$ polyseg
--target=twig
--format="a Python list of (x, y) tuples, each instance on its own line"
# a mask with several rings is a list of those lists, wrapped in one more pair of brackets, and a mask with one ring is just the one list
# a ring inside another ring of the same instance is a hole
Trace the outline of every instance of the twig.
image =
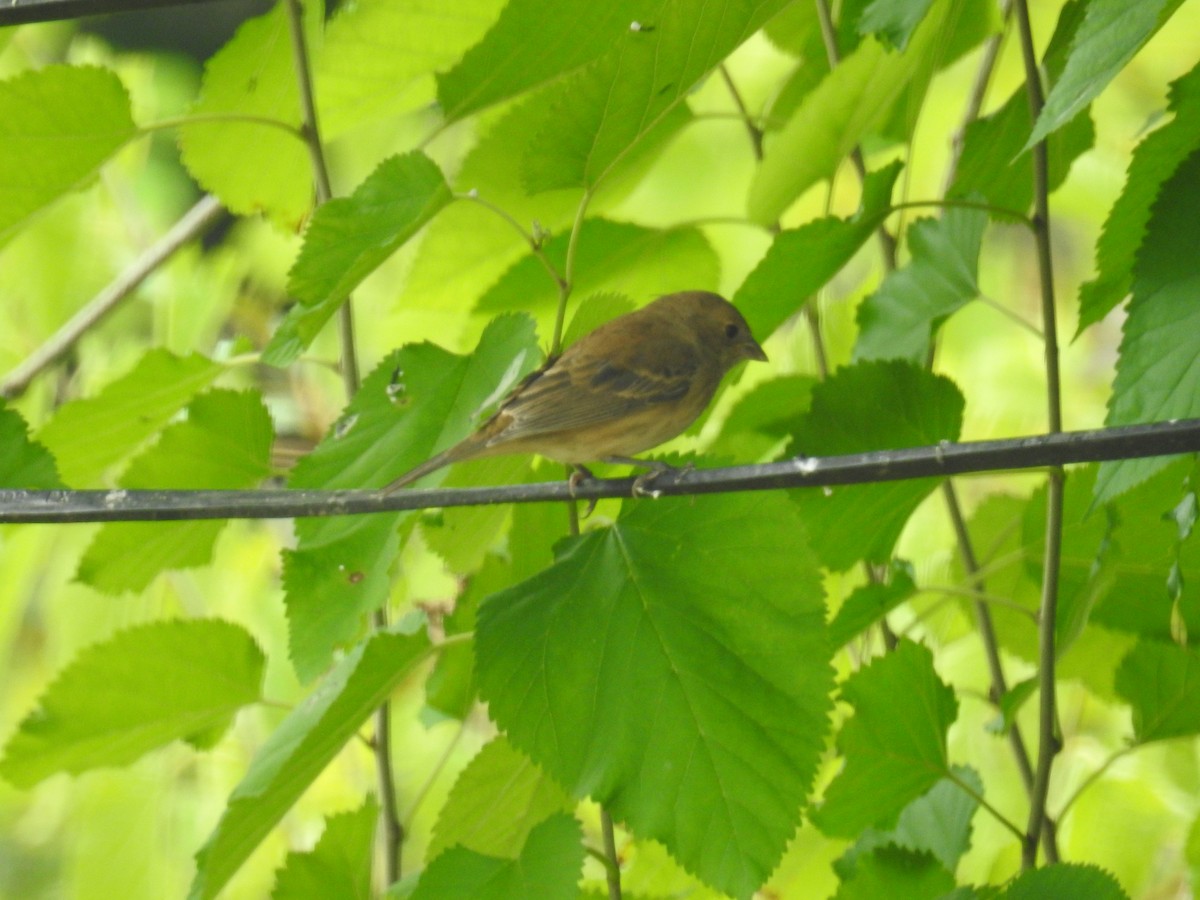
[[(1167, 423), (1131, 426), (994, 441), (958, 443), (826, 457), (799, 457), (777, 462), (731, 467), (665, 472), (654, 481), (655, 493), (662, 497), (742, 491), (821, 487), (1059, 466), (1064, 464), (1173, 455), (1200, 451), (1200, 418)], [(565, 480), (495, 487), (414, 489), (383, 495), (377, 490), (265, 490), (253, 491), (193, 490), (28, 490), (0, 489), (0, 524), (319, 517), (509, 503), (552, 502), (630, 497), (635, 478), (582, 480), (572, 492)]]
[(948, 166), (943, 193), (947, 192), (955, 181), (965, 139), (967, 126), (978, 119), (991, 79), (1012, 12), (1011, 4), (1005, 0), (1001, 1), (1003, 24), (1001, 30), (989, 38), (985, 44), (983, 55), (977, 69), (960, 128), (955, 134), (951, 142), (951, 158)]
[(151, 274), (185, 244), (206, 232), (224, 211), (220, 203), (213, 195), (206, 195), (182, 216), (161, 238), (148, 248), (116, 279), (104, 288), (39, 347), (8, 374), (0, 385), (0, 397), (11, 398), (21, 395), (37, 375), (70, 351), (77, 341), (129, 296)]
[[(305, 39), (302, 0), (288, 0), (287, 11), (302, 112), (301, 134), (309, 151), (318, 206), (332, 199), (331, 182), (325, 157), (314, 94), (309, 55)], [(392, 765), (390, 700), (385, 700), (375, 713), (375, 734), (374, 751), (379, 787), (384, 846), (385, 875), (388, 885), (398, 881), (401, 873), (401, 853), (404, 836), (404, 829), (399, 817), (395, 777)], [(346, 394), (349, 399), (357, 393), (360, 382), (351, 299), (348, 295), (339, 308), (340, 369)], [(373, 612), (372, 623), (377, 630), (387, 629), (387, 605)]]
[(622, 894), (619, 859), (617, 855), (613, 821), (606, 807), (601, 807), (600, 818), (602, 835), (606, 860), (605, 868), (606, 872), (609, 900), (621, 900)]
[[(1037, 849), (1043, 824), (1054, 756), (1059, 748), (1056, 725), (1055, 635), (1062, 532), (1064, 479), (1062, 469), (1056, 466), (1048, 474), (1048, 480), (1043, 585), (1040, 608), (1038, 665), (1039, 693), (1039, 746), (1027, 828), (1022, 851), (1022, 867), (1028, 871), (1037, 864)], [(1061, 399), (1052, 258), (1049, 228), (1048, 159), (1046, 143), (1044, 139), (1032, 147), (1034, 175), (1034, 228), (1041, 292), (1049, 431), (1051, 435), (1061, 432)], [(1032, 122), (1037, 121), (1045, 102), (1026, 0), (1013, 0), (1024, 65), (1026, 86)]]
[(755, 158), (761, 162), (763, 158), (763, 132), (752, 118), (725, 64), (723, 63), (718, 66), (718, 70), (738, 110), (738, 117), (744, 124), (751, 142)]

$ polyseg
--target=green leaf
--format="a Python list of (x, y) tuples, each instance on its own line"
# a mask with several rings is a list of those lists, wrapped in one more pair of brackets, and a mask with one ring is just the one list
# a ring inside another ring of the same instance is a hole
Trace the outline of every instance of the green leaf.
[[(428, 517), (422, 520), (422, 532), (428, 547), (442, 558), (451, 572), (458, 575), (465, 575), (477, 570), (509, 521), (512, 507), (505, 504), (480, 505), (445, 509), (436, 519)], [(520, 483), (530, 471), (528, 458), (520, 456), (502, 456), (477, 461), (468, 466), (459, 466), (450, 470), (442, 483), (442, 487), (458, 487)]]
[[(998, 110), (968, 124), (963, 137), (963, 145), (954, 182), (947, 193), (951, 198), (983, 200), (995, 207), (988, 215), (1000, 220), (1026, 215), (1033, 201), (1034, 187), (1033, 164), (1022, 150), (1032, 125), (1027, 92), (1022, 84)], [(1081, 110), (1067, 122), (1061, 132), (1048, 139), (1048, 191), (1053, 192), (1065, 181), (1074, 160), (1093, 146), (1095, 135), (1089, 112)], [(1083, 18), (1084, 6), (1081, 2), (1070, 2), (1063, 6), (1043, 59), (1042, 65), (1050, 82), (1055, 84), (1065, 66), (1069, 47)]]
[(463, 847), (450, 848), (432, 861), (421, 876), (411, 900), (531, 900), (572, 900), (579, 896), (577, 884), (580, 877), (585, 853), (579, 823), (566, 813), (551, 816), (530, 831), (518, 859), (492, 857)]
[(1139, 640), (1117, 669), (1115, 684), (1116, 691), (1133, 708), (1133, 724), (1136, 740), (1140, 743), (1192, 735), (1200, 733), (1200, 655), (1193, 649), (1159, 641)]
[[(297, 465), (288, 484), (295, 488), (378, 488), (471, 432), (486, 418), (511, 387), (540, 362), (532, 324), (526, 317), (508, 316), (490, 323), (472, 356), (457, 356), (431, 344), (409, 345), (393, 352), (367, 377), (343, 415), (320, 445)], [(302, 681), (317, 676), (329, 663), (335, 648), (357, 638), (365, 614), (382, 605), (390, 589), (389, 571), (399, 551), (398, 525), (412, 517), (407, 513), (297, 521), (297, 548), (283, 555), (291, 658)]]
[[(927, 445), (958, 439), (965, 400), (952, 381), (904, 360), (862, 362), (839, 370), (813, 389), (811, 408), (797, 426), (788, 455), (835, 455)], [(792, 493), (823, 565), (842, 572), (861, 559), (885, 562), (908, 519), (917, 506), (940, 482), (932, 478), (840, 487), (829, 490), (800, 490)]]
[(982, 239), (987, 217), (983, 211), (953, 208), (939, 219), (920, 219), (913, 223), (908, 232), (912, 259), (906, 266), (889, 274), (879, 289), (858, 307), (857, 318), (860, 330), (854, 351), (855, 359), (905, 358), (918, 363), (926, 358), (935, 332), (948, 317), (978, 295), (978, 266)]
[(265, 362), (283, 366), (295, 360), (357, 286), (451, 201), (451, 193), (439, 168), (419, 150), (388, 158), (346, 198), (333, 199), (317, 208), (305, 235), (301, 251), (289, 275), (288, 291), (298, 300), (281, 323), (263, 354)]
[(1030, 147), (1069, 121), (1101, 91), (1178, 7), (1183, 0), (1144, 0), (1132, 4), (1122, 0), (1088, 0), (1084, 21), (1075, 35), (1064, 72), (1051, 91), (1025, 148)]
[(458, 777), (439, 814), (427, 855), (431, 860), (455, 845), (482, 855), (510, 859), (518, 858), (531, 832), (542, 822), (556, 813), (569, 813), (575, 804), (564, 790), (523, 754), (512, 747), (501, 735), (485, 745)]
[(100, 166), (138, 132), (131, 117), (130, 98), (115, 72), (91, 66), (77, 67), (53, 65), (0, 81), (0, 247), (10, 239), (24, 219), (68, 191), (83, 187), (93, 179)]
[(865, 178), (860, 210), (848, 219), (829, 217), (815, 220), (797, 228), (780, 232), (763, 258), (745, 280), (734, 297), (734, 302), (745, 315), (753, 333), (763, 340), (794, 314), (852, 258), (888, 215), (892, 190), (902, 165), (898, 160)]
[[(1106, 422), (1107, 426), (1200, 417), (1200, 305), (1194, 301), (1200, 289), (1200, 255), (1195, 252), (1193, 233), (1197, 206), (1200, 202), (1200, 150), (1194, 151), (1167, 180), (1153, 209), (1134, 269), (1132, 293)], [(1105, 503), (1167, 466), (1173, 456), (1102, 463), (1096, 486), (1096, 503)]]
[(1102, 319), (1130, 293), (1136, 256), (1144, 240), (1153, 205), (1164, 184), (1176, 171), (1182, 162), (1200, 146), (1200, 64), (1170, 86), (1168, 107), (1174, 114), (1172, 121), (1151, 133), (1135, 148), (1124, 188), (1110, 210), (1096, 248), (1097, 277), (1081, 286), (1079, 332)]
[(42, 695), (38, 709), (27, 717), (7, 744), (0, 773), (18, 787), (28, 787), (58, 772), (81, 773), (98, 767), (127, 765), (151, 750), (181, 739), (210, 748), (227, 728), (238, 709), (259, 700), (266, 658), (253, 638), (239, 626), (219, 620), (180, 620), (137, 626), (80, 651)]
[(836, 647), (841, 647), (914, 595), (917, 589), (913, 580), (911, 566), (898, 565), (893, 568), (892, 580), (887, 583), (871, 583), (856, 587), (839, 609), (829, 627), (831, 644)]
[(371, 896), (372, 869), (375, 831), (379, 810), (374, 798), (368, 797), (359, 809), (329, 816), (322, 836), (311, 851), (289, 853), (282, 868), (277, 873), (271, 900), (308, 900), (319, 897), (328, 900), (358, 900)]
[(25, 421), (19, 413), (0, 399), (0, 487), (31, 490), (48, 490), (65, 487), (59, 476), (54, 457), (41, 443), (30, 438)]
[(370, 715), (428, 655), (430, 644), (425, 634), (408, 635), (390, 631), (377, 633), (352, 649), (303, 704), (290, 713), (260, 748), (240, 783), (233, 791), (220, 821), (196, 857), (197, 871), (188, 896), (194, 900), (214, 897), (296, 800), (360, 728)]
[(928, 12), (933, 0), (873, 0), (864, 10), (857, 27), (860, 34), (873, 34), (890, 47), (903, 51), (911, 37), (912, 33)]
[(904, 53), (888, 53), (876, 40), (864, 40), (854, 52), (844, 58), (816, 88), (807, 95), (795, 114), (779, 134), (767, 136), (764, 159), (750, 187), (748, 208), (751, 218), (765, 226), (772, 223), (811, 186), (833, 175), (855, 146), (884, 123), (904, 89), (936, 47), (946, 22), (949, 4), (941, 3), (927, 16)]
[(767, 458), (792, 431), (795, 423), (810, 407), (812, 391), (818, 380), (808, 375), (787, 375), (759, 383), (738, 399), (722, 425), (721, 431), (717, 438), (708, 444), (707, 452), (716, 457), (724, 457), (747, 463)]
[(840, 884), (833, 900), (875, 900), (884, 896), (890, 900), (938, 900), (955, 888), (954, 875), (941, 866), (931, 855), (892, 846), (881, 846), (858, 859), (854, 875)]
[(803, 529), (793, 508), (779, 495), (727, 496), (694, 501), (631, 504), (615, 524), (566, 543), (556, 563), (528, 581), (488, 598), (479, 612), (476, 634), (478, 679), (493, 716), (514, 743), (576, 795), (590, 794), (641, 837), (660, 841), (685, 867), (719, 889), (744, 897), (759, 887), (777, 863), (796, 825), (820, 756), (829, 708), (830, 672), (819, 577), (815, 560), (804, 551)]
[(325, 30), (323, 47), (314, 67), (322, 134), (326, 140), (363, 121), (373, 121), (420, 108), (434, 100), (433, 72), (451, 67), (469, 47), (478, 42), (500, 13), (504, 0), (457, 0), (453, 5), (434, 0), (359, 0), (352, 4), (338, 4)]
[(653, 23), (658, 19), (665, 0), (618, 0), (602, 3), (568, 0), (549, 6), (536, 0), (509, 0), (494, 27), (448, 72), (438, 75), (438, 100), (447, 121), (454, 121), (486, 107), (575, 72), (604, 55), (629, 32), (632, 22)]
[(56, 457), (64, 482), (74, 486), (91, 486), (110, 467), (158, 431), (196, 394), (208, 386), (222, 371), (222, 366), (195, 353), (182, 358), (160, 348), (148, 351), (126, 375), (108, 384), (94, 397), (76, 400), (62, 406), (39, 433), (38, 438)]
[[(214, 390), (197, 397), (187, 409), (187, 420), (167, 427), (157, 443), (132, 461), (120, 481), (122, 487), (132, 489), (249, 489), (269, 474), (273, 432), (270, 416), (257, 393)], [(77, 576), (79, 580), (109, 594), (143, 590), (161, 571), (200, 566), (211, 561), (213, 546), (226, 521), (214, 521), (109, 523), (100, 528), (80, 561)]]
[(904, 639), (892, 653), (876, 659), (850, 677), (842, 687), (842, 697), (855, 708), (855, 715), (844, 724), (837, 744), (846, 760), (843, 768), (826, 790), (824, 802), (812, 815), (820, 830), (831, 836), (853, 837), (869, 826), (890, 827), (908, 804), (922, 795), (949, 773), (945, 733), (957, 716), (958, 705), (952, 690), (940, 680), (933, 666), (933, 655), (928, 649)]
[(1111, 874), (1095, 866), (1069, 863), (1047, 865), (1027, 871), (1014, 880), (1002, 895), (1002, 900), (1065, 900), (1069, 898), (1085, 898), (1089, 900), (1128, 900), (1128, 896)]
[[(670, 289), (716, 289), (719, 276), (719, 261), (713, 248), (701, 232), (694, 228), (657, 229), (599, 219), (589, 219), (584, 222), (579, 235), (575, 265), (574, 291), (582, 295), (603, 292), (650, 299)], [(487, 312), (522, 310), (549, 312), (555, 308), (559, 297), (559, 287), (548, 277), (540, 260), (530, 254), (509, 269), (491, 289), (480, 298), (476, 309)], [(564, 267), (570, 235), (565, 233), (551, 238), (543, 248), (546, 256), (560, 272)]]
[(681, 120), (672, 121), (672, 113), (695, 84), (785, 4), (787, 0), (726, 0), (717, 4), (706, 0), (668, 0), (653, 21), (636, 20), (647, 28), (628, 27), (605, 58), (557, 86), (546, 102), (545, 123), (531, 142), (524, 166), (524, 184), (530, 193), (566, 187), (595, 186), (633, 145), (655, 129), (677, 130)]
[[(287, 229), (296, 229), (313, 204), (313, 180), (310, 158), (299, 133), (301, 110), (286, 6), (280, 3), (269, 13), (242, 23), (234, 37), (206, 63), (199, 98), (190, 111), (196, 118), (179, 128), (180, 155), (190, 174), (230, 210), (240, 215), (265, 214)], [(305, 3), (305, 26), (308, 48), (320, 47), (320, 40), (314, 40), (320, 26), (324, 3)], [(242, 117), (261, 118), (268, 122), (238, 121)]]

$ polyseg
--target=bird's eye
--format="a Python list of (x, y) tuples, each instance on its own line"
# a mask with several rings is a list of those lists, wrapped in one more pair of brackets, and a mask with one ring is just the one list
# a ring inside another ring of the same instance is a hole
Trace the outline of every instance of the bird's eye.
[(737, 337), (739, 333), (739, 328), (737, 324), (731, 323), (725, 326), (725, 334), (727, 338), (732, 339)]

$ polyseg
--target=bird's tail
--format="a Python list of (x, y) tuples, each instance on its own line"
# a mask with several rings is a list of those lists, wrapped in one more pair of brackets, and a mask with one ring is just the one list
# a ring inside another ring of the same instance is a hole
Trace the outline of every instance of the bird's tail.
[(450, 464), (472, 456), (476, 448), (474, 442), (469, 438), (423, 462), (402, 475), (384, 487), (379, 490), (383, 496), (389, 495), (429, 474)]

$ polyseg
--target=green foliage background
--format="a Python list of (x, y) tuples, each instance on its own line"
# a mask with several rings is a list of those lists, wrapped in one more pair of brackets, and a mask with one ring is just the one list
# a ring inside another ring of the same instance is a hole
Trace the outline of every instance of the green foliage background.
[[(1047, 429), (1039, 276), (1028, 218), (1035, 189), (1027, 146), (1046, 137), (1065, 429), (1199, 416), (1200, 1), (1034, 3), (1032, 29), (1050, 94), (1040, 119), (1030, 118), (1016, 25), (989, 0), (846, 0), (833, 6), (838, 62), (831, 70), (814, 3), (782, 0), (562, 0), (356, 0), (332, 12), (306, 1), (301, 19), (334, 199), (316, 205), (286, 2), (248, 22), (203, 66), (167, 53), (121, 51), (67, 23), (0, 29), (0, 373), (12, 370), (208, 190), (234, 215), (217, 241), (187, 244), (19, 396), (0, 402), (0, 488), (252, 488), (278, 477), (294, 488), (375, 488), (471, 431), (549, 348), (558, 322), (568, 339), (670, 290), (717, 289), (740, 305), (773, 362), (736, 371), (708, 417), (663, 450), (711, 465), (1036, 434)], [(614, 815), (625, 896), (958, 897), (1185, 896), (1200, 865), (1200, 607), (1195, 458), (1082, 466), (1067, 473), (1055, 668), (1061, 741), (1047, 802), (1063, 863), (1020, 874), (1028, 798), (1010, 744), (1014, 727), (1037, 757), (1037, 626), (1048, 500), (1041, 473), (958, 479), (978, 572), (967, 571), (939, 481), (603, 504), (573, 538), (562, 507), (477, 508), (300, 521), (3, 527), (0, 540), (0, 897), (560, 897), (605, 895), (600, 806)], [(390, 701), (403, 878), (385, 885), (371, 712)], [(544, 461), (501, 459), (456, 466), (428, 483), (479, 485), (561, 477)], [(334, 320), (351, 293), (362, 383), (350, 398), (336, 367), (344, 349)], [(1010, 690), (993, 692), (974, 600), (990, 611)], [(989, 38), (1003, 35), (978, 115), (963, 119)], [(881, 225), (898, 239), (897, 268), (875, 238)]]

